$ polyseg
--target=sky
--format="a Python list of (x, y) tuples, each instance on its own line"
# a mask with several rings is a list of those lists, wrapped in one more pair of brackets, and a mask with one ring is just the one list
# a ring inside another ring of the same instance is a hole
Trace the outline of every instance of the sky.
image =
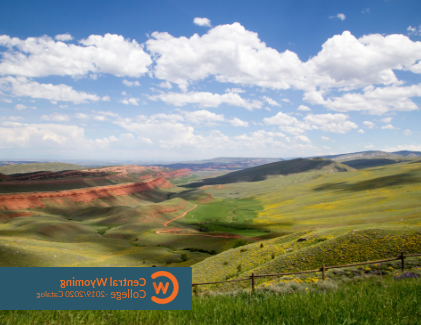
[(245, 1), (158, 0), (126, 1), (39, 1), (1, 0), (0, 5), (0, 160), (25, 159), (159, 160), (178, 161), (219, 157), (303, 157), (373, 150), (395, 151), (402, 150), (421, 151), (421, 14), (421, 0), (324, 1), (276, 0)]

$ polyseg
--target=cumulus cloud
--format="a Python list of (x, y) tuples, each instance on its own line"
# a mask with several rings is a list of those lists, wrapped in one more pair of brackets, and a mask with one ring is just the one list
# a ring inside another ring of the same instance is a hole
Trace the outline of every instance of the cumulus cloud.
[(137, 81), (132, 82), (125, 79), (121, 82), (125, 85), (129, 87), (136, 86), (140, 86), (140, 83)]
[[(139, 77), (143, 75), (148, 71), (148, 67), (152, 62), (151, 58), (135, 40), (130, 41), (119, 35), (105, 34), (104, 36), (98, 35), (92, 35), (85, 39), (79, 41), (80, 45), (66, 44), (60, 41), (55, 41), (51, 38), (46, 36), (40, 37), (31, 37), (25, 40), (10, 37), (6, 35), (0, 36), (0, 45), (9, 48), (3, 55), (0, 65), (0, 74), (33, 77), (38, 77), (51, 75), (72, 76), (85, 75), (89, 73), (108, 73), (120, 77), (124, 76)], [(69, 36), (57, 35), (63, 39)]]
[(262, 96), (261, 98), (266, 101), (269, 105), (274, 106), (279, 106), (279, 107), (282, 105), (280, 104), (276, 101), (271, 98), (270, 98), (266, 96)]
[(390, 123), (393, 118), (392, 117), (389, 117), (381, 119), (382, 122), (385, 123)]
[(159, 85), (159, 87), (168, 89), (172, 89), (172, 86), (170, 82), (166, 81), (165, 82), (161, 82)]
[(359, 133), (365, 133), (363, 129), (359, 129), (358, 132)]
[(390, 124), (385, 125), (387, 126), (382, 126), (381, 129), (388, 129), (392, 130), (396, 128), (394, 127)]
[(403, 87), (394, 86), (386, 87), (379, 87), (369, 86), (365, 87), (363, 93), (347, 93), (340, 97), (335, 97), (324, 100), (322, 94), (319, 92), (310, 92), (305, 94), (304, 99), (313, 104), (320, 104), (330, 109), (341, 112), (359, 111), (374, 115), (381, 115), (391, 111), (410, 111), (417, 110), (418, 106), (409, 97), (421, 97), (421, 84)]
[(193, 19), (194, 24), (195, 24), (199, 26), (209, 27), (213, 26), (211, 24), (211, 21), (207, 18), (201, 18), (197, 17)]
[(61, 122), (69, 121), (70, 119), (68, 115), (64, 114), (54, 113), (55, 114), (45, 115), (41, 116), (41, 119), (48, 121), (52, 121)]
[(211, 125), (217, 122), (221, 122), (225, 121), (224, 115), (220, 114), (216, 114), (212, 112), (205, 110), (199, 110), (197, 111), (189, 112), (183, 111), (184, 116), (185, 120), (191, 123), (198, 124), (206, 124)]
[(79, 112), (75, 114), (75, 117), (82, 120), (86, 120), (89, 119), (89, 116), (83, 113), (79, 113)]
[(299, 111), (310, 111), (312, 110), (308, 107), (304, 105), (300, 105), (297, 109)]
[(73, 40), (73, 37), (68, 33), (64, 33), (66, 34), (60, 34), (55, 36), (55, 39), (59, 41), (68, 41)]
[(138, 105), (139, 98), (125, 98), (125, 99), (118, 101), (124, 104), (129, 105), (129, 104), (132, 105), (138, 106), (139, 104)]
[(10, 76), (8, 77), (0, 78), (0, 89), (8, 91), (13, 95), (19, 97), (29, 97), (39, 99), (44, 99), (56, 101), (70, 101), (75, 104), (86, 103), (89, 101), (95, 102), (101, 100), (108, 101), (110, 97), (106, 96), (101, 98), (96, 95), (83, 92), (78, 92), (71, 87), (63, 84), (58, 85), (48, 84), (41, 84), (23, 77), (17, 77), (15, 78)]
[(236, 117), (232, 118), (234, 119), (229, 120), (229, 121), (232, 126), (239, 127), (248, 127), (249, 125), (249, 123), (240, 119)]
[(303, 119), (313, 128), (317, 128), (316, 127), (325, 132), (346, 133), (358, 127), (355, 123), (348, 120), (349, 116), (344, 114), (320, 114), (316, 115), (310, 114)]
[(346, 16), (342, 13), (338, 13), (338, 14), (334, 16), (330, 16), (329, 18), (336, 18), (342, 20), (342, 21), (346, 19)]
[(328, 141), (331, 139), (329, 137), (323, 136), (321, 137), (323, 141)]
[(417, 27), (415, 27), (409, 26), (407, 29), (409, 35), (421, 35), (421, 24), (418, 28), (417, 30)]
[(363, 123), (367, 128), (371, 129), (375, 127), (375, 124), (372, 122), (368, 121), (364, 121)]
[(171, 92), (167, 93), (162, 93), (158, 95), (149, 96), (149, 99), (154, 100), (161, 100), (168, 104), (176, 106), (184, 106), (188, 104), (197, 104), (201, 107), (217, 107), (222, 104), (226, 104), (232, 106), (237, 106), (245, 108), (248, 110), (259, 109), (261, 108), (263, 104), (261, 101), (244, 99), (236, 93), (215, 94), (208, 92), (194, 92), (180, 93)]
[(399, 145), (395, 147), (387, 147), (384, 149), (382, 150), (389, 152), (401, 151), (405, 150), (412, 151), (421, 151), (421, 145)]
[(272, 117), (263, 119), (264, 123), (271, 125), (277, 125), (281, 130), (294, 135), (300, 135), (306, 131), (309, 130), (319, 129), (325, 132), (341, 133), (345, 133), (358, 127), (356, 124), (348, 120), (348, 116), (344, 114), (308, 114), (302, 122), (297, 119), (281, 112), (280, 111), (277, 115)]
[(307, 130), (312, 130), (311, 126), (306, 123), (307, 122), (300, 121), (295, 118), (281, 112), (276, 115), (269, 118), (263, 118), (263, 122), (268, 125), (278, 125), (279, 129), (285, 132), (295, 135), (299, 135)]
[(228, 88), (227, 87), (226, 92), (231, 93), (245, 93), (246, 91), (240, 88)]
[(412, 132), (408, 129), (404, 130), (403, 132), (405, 136), (409, 136), (412, 135)]

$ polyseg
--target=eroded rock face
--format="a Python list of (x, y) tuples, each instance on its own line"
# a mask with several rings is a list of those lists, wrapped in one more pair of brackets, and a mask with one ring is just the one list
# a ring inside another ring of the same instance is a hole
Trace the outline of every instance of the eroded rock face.
[(149, 181), (133, 183), (129, 183), (118, 185), (106, 186), (84, 189), (49, 192), (40, 192), (13, 194), (6, 194), (0, 195), (0, 209), (19, 210), (23, 209), (40, 208), (45, 207), (44, 200), (52, 200), (59, 202), (63, 199), (70, 199), (76, 202), (82, 203), (88, 203), (94, 200), (115, 196), (122, 196), (137, 193), (144, 193), (153, 190), (158, 187), (163, 188), (169, 188), (175, 186), (165, 179), (160, 177)]

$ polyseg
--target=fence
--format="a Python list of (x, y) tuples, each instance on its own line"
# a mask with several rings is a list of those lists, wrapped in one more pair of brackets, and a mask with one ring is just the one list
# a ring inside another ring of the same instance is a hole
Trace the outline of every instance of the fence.
[(322, 276), (323, 282), (326, 278), (326, 270), (330, 269), (356, 266), (386, 262), (398, 260), (401, 260), (401, 267), (402, 273), (406, 267), (404, 262), (405, 258), (410, 257), (421, 256), (421, 254), (413, 254), (405, 255), (402, 251), (399, 257), (392, 258), (381, 260), (358, 263), (342, 265), (334, 266), (325, 266), (324, 263), (320, 269), (303, 271), (282, 273), (272, 274), (256, 274), (252, 273), (249, 277), (240, 279), (236, 279), (223, 281), (210, 282), (200, 283), (193, 283), (192, 286), (196, 286), (203, 285), (223, 283), (251, 280), (251, 287), (253, 292), (255, 289), (255, 282), (256, 278), (269, 277), (273, 277), (287, 275), (303, 274), (308, 273), (313, 273), (322, 272)]

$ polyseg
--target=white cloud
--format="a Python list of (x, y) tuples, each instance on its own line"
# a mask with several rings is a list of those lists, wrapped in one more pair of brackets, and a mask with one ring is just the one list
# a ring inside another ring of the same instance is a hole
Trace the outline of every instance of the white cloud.
[(389, 152), (401, 151), (405, 150), (412, 151), (421, 151), (421, 145), (398, 145), (398, 146), (390, 148), (391, 147), (387, 147), (384, 149), (382, 150)]
[(389, 125), (383, 126), (382, 125), (381, 129), (388, 129), (392, 130), (395, 129), (391, 124), (387, 124)]
[(356, 124), (348, 120), (348, 116), (344, 114), (317, 114), (319, 115), (310, 114), (305, 117), (303, 121), (300, 121), (295, 118), (281, 112), (280, 111), (277, 115), (272, 117), (263, 119), (264, 123), (271, 125), (278, 125), (280, 129), (294, 135), (300, 135), (306, 131), (309, 130), (319, 129), (325, 132), (342, 133), (346, 133), (353, 129), (358, 128)]
[(363, 123), (367, 128), (371, 129), (375, 127), (375, 124), (372, 122), (368, 121), (364, 121)]
[(126, 96), (127, 94), (124, 90), (121, 94), (121, 95)]
[(17, 121), (25, 119), (21, 116), (0, 116), (0, 120), (5, 121)]
[(246, 91), (240, 88), (228, 88), (224, 91), (226, 92), (231, 93), (245, 93)]
[(168, 81), (164, 81), (166, 82), (161, 82), (159, 85), (159, 87), (168, 89), (172, 89), (172, 86), (170, 82)]
[(236, 117), (235, 117), (229, 121), (232, 126), (239, 127), (248, 127), (249, 125), (249, 123), (240, 119)]
[(120, 102), (127, 105), (131, 104), (132, 105), (138, 106), (139, 104), (138, 105), (139, 98), (128, 98), (130, 99), (125, 98), (125, 99), (118, 101)]
[(129, 87), (136, 86), (140, 86), (140, 83), (137, 81), (132, 82), (125, 79), (121, 82), (125, 85)]
[(342, 21), (346, 19), (346, 16), (342, 13), (340, 13), (335, 16), (331, 16), (328, 18), (336, 18), (342, 20)]
[(17, 104), (16, 106), (15, 104), (15, 109), (18, 110), (22, 110), (28, 108), (24, 105), (22, 104)]
[(268, 107), (263, 108), (268, 111), (270, 111), (272, 110)]
[(0, 101), (8, 103), (12, 103), (12, 100), (8, 99), (0, 99)]
[(328, 141), (331, 139), (329, 137), (323, 136), (321, 137), (323, 141)]
[(390, 123), (393, 118), (392, 117), (389, 117), (381, 119), (382, 122), (385, 123)]
[(68, 115), (64, 114), (54, 113), (55, 114), (45, 115), (41, 116), (41, 119), (48, 121), (53, 121), (62, 122), (69, 121), (70, 119)]
[(421, 25), (420, 25), (417, 30), (417, 27), (414, 27), (410, 26), (407, 28), (408, 34), (413, 35), (421, 35)]
[(367, 8), (363, 10), (362, 13), (371, 13), (370, 10), (370, 8)]
[(403, 132), (405, 136), (409, 136), (412, 135), (412, 132), (408, 129), (404, 130)]
[(3, 52), (3, 58), (0, 64), (0, 74), (33, 77), (38, 77), (51, 75), (72, 76), (85, 75), (89, 73), (108, 73), (120, 77), (124, 76), (139, 77), (143, 75), (148, 71), (148, 67), (152, 62), (151, 58), (135, 40), (125, 40), (123, 36), (108, 34), (102, 35), (92, 35), (78, 42), (81, 45), (67, 44), (60, 41), (55, 41), (51, 38), (46, 36), (40, 37), (31, 37), (25, 40), (10, 37), (6, 35), (0, 36), (0, 45), (7, 47), (9, 51)]
[(359, 133), (365, 133), (363, 129), (359, 129), (358, 132)]
[(370, 145), (365, 145), (365, 148), (368, 149), (373, 149), (374, 147), (374, 145), (368, 144)]
[(94, 116), (93, 119), (99, 121), (108, 121), (108, 118), (104, 117), (106, 116), (100, 115), (96, 115), (98, 116)]
[(58, 104), (57, 103), (57, 101), (49, 101), (54, 105)]
[(299, 135), (307, 130), (311, 130), (311, 126), (302, 121), (300, 121), (295, 118), (281, 112), (274, 116), (269, 118), (263, 118), (263, 122), (268, 125), (278, 125), (279, 129), (288, 133), (295, 135)]
[(55, 36), (55, 39), (59, 41), (68, 41), (73, 40), (73, 37), (68, 33), (64, 34), (60, 34)]
[(79, 112), (75, 114), (75, 117), (82, 120), (86, 120), (89, 119), (89, 116), (83, 113), (79, 113)]
[(295, 138), (296, 140), (308, 143), (312, 143), (311, 142), (307, 136), (302, 135), (299, 135), (295, 136)]
[(334, 97), (331, 99), (324, 100), (322, 95), (317, 92), (310, 92), (304, 95), (306, 100), (313, 104), (321, 104), (330, 109), (341, 112), (356, 111), (366, 112), (373, 115), (381, 115), (391, 111), (410, 111), (417, 110), (418, 106), (409, 97), (421, 97), (421, 84), (403, 87), (394, 86), (373, 88), (373, 86), (364, 87), (364, 93), (348, 93), (340, 97)]
[(176, 106), (184, 106), (188, 104), (199, 104), (200, 107), (217, 107), (222, 104), (226, 104), (232, 106), (236, 106), (243, 107), (249, 110), (257, 109), (261, 108), (263, 104), (261, 101), (244, 99), (236, 93), (215, 94), (208, 92), (198, 92), (178, 93), (171, 92), (167, 93), (162, 93), (158, 95), (149, 96), (149, 99), (154, 100), (161, 100), (168, 104)]
[(266, 46), (266, 44), (260, 41), (256, 33), (247, 30), (237, 22), (231, 25), (222, 25), (212, 28), (203, 36), (194, 35), (190, 38), (182, 37), (176, 38), (165, 32), (161, 33), (157, 32), (152, 33), (152, 38), (146, 42), (147, 49), (156, 57), (156, 65), (153, 71), (156, 77), (179, 85), (180, 88), (186, 91), (188, 86), (192, 81), (204, 79), (209, 76), (215, 76), (216, 80), (222, 82), (230, 82), (245, 85), (256, 85), (279, 89), (286, 89), (297, 82), (297, 77), (301, 80), (304, 73), (301, 62), (296, 54), (288, 50), (282, 53)]
[(312, 110), (308, 107), (304, 105), (300, 105), (297, 109), (299, 111), (310, 111)]
[(67, 105), (59, 105), (60, 108), (66, 108), (69, 106)]
[(120, 115), (114, 112), (108, 111), (95, 111), (95, 110), (91, 112), (95, 113), (108, 116), (113, 117), (117, 117)]
[(270, 98), (266, 96), (262, 96), (261, 98), (266, 101), (269, 105), (274, 106), (279, 106), (279, 107), (282, 105), (280, 104), (276, 101), (271, 98)]
[(313, 127), (311, 128), (316, 128), (316, 127), (325, 132), (346, 133), (353, 129), (358, 128), (358, 127), (354, 122), (348, 121), (348, 116), (344, 114), (320, 114), (316, 115), (310, 114), (303, 119)]
[(19, 77), (15, 78), (10, 76), (8, 77), (0, 78), (0, 89), (9, 91), (12, 95), (20, 97), (27, 97), (57, 101), (70, 101), (75, 104), (86, 103), (90, 101), (109, 100), (109, 97), (106, 96), (102, 98), (94, 94), (90, 94), (83, 92), (78, 92), (71, 87), (63, 84), (58, 85), (46, 84), (41, 84), (23, 77)]
[(280, 99), (285, 102), (291, 103), (291, 101), (290, 100), (285, 98), (286, 99)]
[(199, 26), (211, 27), (212, 25), (211, 26), (211, 21), (207, 18), (201, 18), (197, 17), (193, 19), (194, 24), (195, 24)]
[(213, 124), (216, 122), (220, 122), (225, 121), (224, 115), (220, 114), (216, 114), (212, 112), (205, 110), (197, 110), (199, 111), (187, 112), (185, 111), (183, 112), (185, 120), (192, 123), (197, 124)]

